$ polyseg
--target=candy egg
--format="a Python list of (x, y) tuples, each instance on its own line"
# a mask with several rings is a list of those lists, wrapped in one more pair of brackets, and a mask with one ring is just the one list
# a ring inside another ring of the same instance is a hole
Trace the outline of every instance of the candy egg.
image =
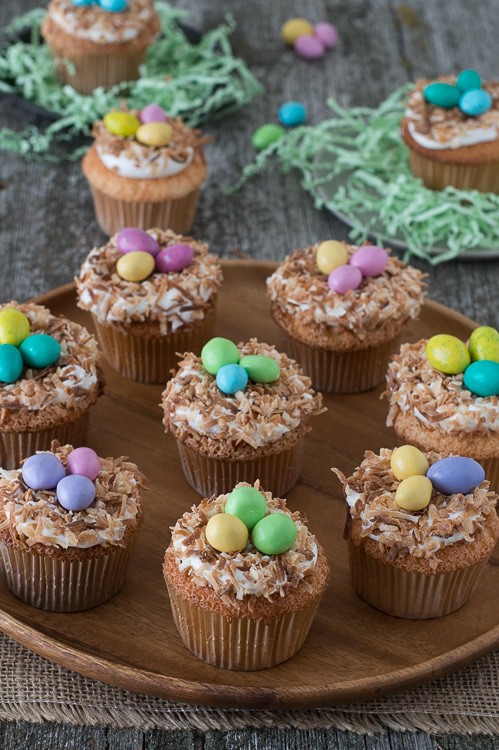
[(0, 344), (0, 383), (12, 383), (18, 380), (21, 375), (23, 368), (23, 359), (18, 349), (14, 346), (10, 344)]
[(480, 76), (474, 69), (468, 69), (461, 72), (458, 76), (456, 82), (456, 87), (462, 92), (471, 89), (479, 89), (481, 86), (481, 81)]
[(499, 395), (499, 363), (487, 360), (480, 360), (471, 363), (464, 372), (463, 381), (466, 388), (474, 394), (481, 397), (486, 397)]
[(351, 290), (357, 289), (360, 285), (362, 281), (362, 272), (354, 266), (350, 265), (342, 265), (337, 267), (329, 274), (328, 281), (328, 285), (331, 290), (340, 294), (344, 294)]
[(45, 334), (33, 334), (29, 336), (20, 344), (19, 349), (23, 360), (26, 365), (33, 368), (43, 368), (48, 367), (56, 363), (60, 356), (61, 350), (59, 342), (52, 336)]
[(403, 480), (409, 477), (420, 475), (424, 476), (428, 470), (429, 465), (425, 455), (416, 447), (409, 445), (404, 445), (397, 448), (392, 452), (391, 459), (391, 468), (394, 475), (398, 480)]
[(295, 101), (289, 101), (281, 106), (278, 113), (278, 118), (283, 125), (287, 127), (295, 127), (304, 123), (307, 118), (307, 109), (301, 102)]
[(223, 366), (217, 371), (216, 378), (216, 382), (219, 389), (224, 393), (228, 395), (232, 395), (239, 391), (243, 391), (248, 382), (248, 375), (245, 369), (238, 364), (228, 364)]
[(155, 264), (154, 258), (149, 252), (133, 251), (125, 254), (116, 262), (116, 273), (123, 279), (132, 282), (141, 282), (150, 276), (154, 270)]
[(486, 89), (471, 89), (464, 92), (459, 99), (459, 109), (466, 115), (475, 117), (483, 114), (490, 110), (492, 106), (492, 96)]
[(159, 253), (160, 247), (156, 239), (146, 232), (138, 228), (125, 227), (118, 232), (115, 239), (118, 250), (124, 254), (135, 251), (147, 252), (154, 256)]
[(89, 507), (95, 498), (96, 490), (94, 483), (87, 477), (82, 475), (72, 474), (61, 479), (57, 485), (56, 492), (57, 499), (61, 506), (70, 511), (75, 512), (84, 510)]
[(328, 240), (319, 244), (316, 254), (316, 262), (320, 271), (325, 274), (330, 274), (333, 270), (339, 266), (346, 265), (348, 262), (348, 255), (345, 243), (334, 240)]
[(202, 363), (207, 372), (215, 376), (222, 366), (229, 364), (238, 364), (240, 355), (237, 346), (230, 340), (220, 337), (215, 337), (208, 341), (204, 346), (201, 352), (201, 357)]
[(113, 12), (114, 13), (118, 12), (122, 12), (126, 10), (128, 6), (127, 0), (97, 0), (100, 7), (109, 12)]
[(359, 269), (364, 277), (375, 277), (382, 274), (386, 266), (388, 259), (388, 255), (387, 251), (380, 247), (373, 245), (367, 245), (360, 248), (354, 253), (350, 259), (350, 265)]
[(336, 28), (331, 24), (327, 22), (320, 22), (315, 25), (313, 33), (328, 49), (335, 47), (338, 41), (338, 34)]
[(312, 35), (314, 28), (310, 22), (303, 18), (291, 18), (282, 25), (281, 30), (281, 36), (287, 45), (293, 45), (297, 38), (301, 36)]
[(218, 513), (209, 519), (205, 531), (206, 539), (211, 546), (218, 551), (228, 553), (234, 553), (242, 550), (246, 547), (248, 540), (248, 529), (241, 519), (236, 516), (225, 513)]
[(442, 82), (436, 82), (426, 86), (423, 93), (425, 100), (431, 104), (444, 108), (451, 108), (457, 106), (461, 95), (461, 93), (458, 88), (450, 84)]
[(426, 355), (431, 365), (437, 370), (446, 374), (457, 374), (463, 372), (470, 363), (470, 356), (467, 347), (461, 340), (454, 336), (445, 334), (439, 334), (430, 338), (426, 345)]
[(268, 123), (261, 126), (253, 133), (252, 142), (253, 147), (257, 150), (262, 150), (276, 142), (286, 133), (282, 126), (272, 123)]
[(67, 461), (67, 467), (69, 474), (85, 476), (93, 482), (99, 474), (100, 468), (100, 461), (98, 455), (93, 449), (86, 447), (78, 447), (68, 454)]
[(114, 135), (126, 137), (133, 136), (137, 131), (140, 126), (140, 121), (133, 115), (127, 112), (113, 111), (106, 114), (104, 118), (104, 124), (108, 131)]
[(96, 0), (71, 0), (73, 6), (77, 7), (88, 6), (92, 5), (95, 1)]
[(478, 462), (471, 458), (459, 456), (453, 456), (438, 460), (428, 469), (427, 476), (431, 481), (435, 490), (446, 495), (450, 495), (459, 493), (466, 494), (470, 492), (481, 484), (486, 476), (483, 468)]
[(296, 525), (290, 516), (282, 513), (277, 512), (267, 515), (255, 524), (252, 533), (252, 541), (254, 545), (262, 554), (269, 555), (276, 555), (284, 553), (291, 548), (296, 539), (297, 533)]
[(23, 464), (21, 471), (25, 484), (32, 489), (37, 490), (49, 490), (55, 488), (61, 479), (66, 476), (66, 471), (60, 460), (53, 453), (39, 453), (29, 457)]
[(423, 509), (429, 504), (431, 497), (433, 488), (432, 483), (428, 477), (419, 475), (413, 475), (402, 480), (397, 488), (395, 495), (395, 501), (399, 507), (409, 511), (418, 511)]
[(30, 324), (28, 318), (19, 310), (15, 308), (7, 308), (0, 311), (0, 344), (10, 344), (17, 347), (29, 334), (30, 330)]
[(173, 134), (173, 130), (170, 124), (165, 122), (150, 122), (140, 126), (135, 134), (136, 139), (143, 144), (152, 147), (165, 147), (170, 141)]
[(267, 505), (263, 494), (254, 487), (247, 486), (243, 486), (232, 491), (228, 496), (225, 507), (225, 512), (234, 515), (241, 519), (249, 531), (265, 516), (267, 509)]
[(311, 60), (318, 59), (324, 56), (326, 49), (322, 41), (318, 37), (312, 36), (299, 36), (294, 43), (294, 50), (298, 56), (304, 59)]
[(193, 248), (187, 244), (178, 244), (168, 246), (160, 251), (156, 259), (156, 270), (162, 273), (180, 272), (191, 264), (194, 256)]
[(255, 383), (271, 383), (276, 381), (280, 375), (280, 367), (276, 360), (271, 357), (262, 355), (247, 355), (242, 357), (239, 363), (246, 371), (250, 380)]
[(488, 326), (480, 326), (473, 331), (468, 342), (468, 347), (472, 361), (477, 360), (489, 360), (495, 362), (499, 362), (499, 331), (492, 327)]
[(160, 106), (156, 104), (150, 104), (145, 107), (140, 111), (139, 115), (140, 121), (144, 124), (155, 122), (165, 122), (168, 118), (166, 111)]

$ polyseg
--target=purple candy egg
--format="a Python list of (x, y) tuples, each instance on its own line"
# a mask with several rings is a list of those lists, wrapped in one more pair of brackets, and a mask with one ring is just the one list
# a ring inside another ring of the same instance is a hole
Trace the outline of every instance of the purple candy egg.
[(71, 474), (61, 479), (57, 485), (56, 493), (59, 503), (67, 510), (75, 512), (84, 510), (93, 502), (96, 493), (95, 486), (89, 478), (81, 475)]
[(362, 247), (353, 254), (350, 259), (350, 264), (359, 269), (364, 276), (372, 277), (380, 275), (384, 270), (386, 266), (388, 258), (388, 252), (379, 246), (367, 245)]
[(435, 490), (446, 495), (450, 495), (459, 493), (468, 494), (482, 483), (485, 477), (484, 467), (472, 458), (459, 456), (451, 456), (439, 460), (430, 466), (426, 475), (431, 481)]
[(326, 48), (330, 49), (335, 47), (338, 41), (338, 34), (336, 28), (331, 24), (327, 22), (321, 22), (316, 24), (314, 28), (314, 34), (323, 44)]
[(318, 37), (310, 35), (297, 37), (294, 46), (294, 50), (296, 54), (304, 59), (312, 60), (320, 58), (324, 56), (326, 49), (324, 43)]
[(161, 273), (179, 272), (191, 264), (194, 254), (192, 247), (186, 244), (179, 244), (166, 247), (160, 251), (156, 259), (156, 270)]
[(358, 288), (362, 281), (362, 272), (357, 268), (350, 265), (341, 265), (336, 268), (329, 274), (328, 281), (328, 285), (330, 289), (340, 294), (344, 294), (350, 290)]
[(67, 466), (69, 474), (74, 475), (81, 475), (86, 477), (93, 482), (99, 473), (100, 469), (100, 464), (99, 457), (93, 449), (86, 447), (80, 447), (72, 451), (67, 458)]
[(145, 107), (140, 111), (139, 116), (140, 121), (144, 124), (154, 122), (164, 122), (168, 119), (168, 115), (162, 107), (156, 104), (150, 104)]
[(29, 488), (36, 490), (47, 490), (55, 488), (60, 480), (66, 476), (66, 471), (60, 460), (53, 453), (41, 453), (30, 456), (24, 463), (22, 469), (22, 474), (24, 481)]
[(117, 233), (116, 238), (116, 243), (118, 250), (124, 254), (135, 251), (147, 252), (155, 257), (159, 253), (160, 247), (157, 241), (150, 235), (141, 229), (135, 228), (124, 228)]

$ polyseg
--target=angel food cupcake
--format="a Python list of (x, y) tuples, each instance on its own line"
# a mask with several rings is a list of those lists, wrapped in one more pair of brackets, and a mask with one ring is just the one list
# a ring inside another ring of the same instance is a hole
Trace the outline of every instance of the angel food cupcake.
[(103, 392), (103, 377), (98, 364), (97, 341), (85, 328), (61, 316), (53, 316), (48, 309), (32, 303), (20, 304), (13, 302), (0, 305), (0, 466), (7, 470), (17, 467), (22, 459), (38, 450), (48, 449), (53, 438), (79, 445), (85, 441), (88, 424), (89, 409)]
[(259, 479), (274, 495), (281, 496), (293, 487), (299, 476), (302, 454), (302, 439), (310, 429), (310, 417), (322, 413), (322, 397), (311, 389), (310, 382), (295, 362), (268, 344), (260, 343), (255, 339), (236, 345), (228, 339), (218, 337), (207, 342), (199, 357), (189, 353), (185, 354), (174, 377), (168, 383), (162, 397), (165, 430), (176, 438), (184, 474), (190, 485), (205, 497), (229, 491), (238, 482)]
[(464, 189), (475, 189), (485, 192), (499, 193), (499, 82), (495, 81), (482, 84), (479, 74), (473, 70), (464, 70), (457, 76), (441, 76), (436, 81), (422, 80), (417, 82), (408, 97), (407, 110), (401, 124), (402, 135), (409, 148), (409, 157), (412, 171), (429, 189), (442, 190), (448, 186)]
[(92, 314), (103, 353), (113, 368), (126, 377), (142, 382), (163, 383), (170, 377), (170, 370), (177, 365), (177, 353), (190, 349), (198, 353), (210, 334), (214, 322), (216, 301), (222, 278), (222, 273), (218, 257), (209, 254), (207, 244), (174, 233), (170, 230), (152, 229), (146, 232), (136, 228), (124, 228), (103, 247), (93, 249), (81, 267), (80, 275), (76, 279), (78, 306)]
[(499, 536), (499, 521), (495, 508), (498, 495), (490, 490), (482, 467), (471, 458), (458, 456), (442, 458), (436, 453), (424, 454), (412, 445), (406, 445), (394, 450), (382, 449), (379, 456), (368, 450), (361, 464), (347, 480), (339, 469), (333, 469), (342, 483), (348, 504), (347, 533), (352, 581), (357, 592), (367, 603), (388, 614), (409, 619), (425, 619), (449, 614), (464, 605), (471, 597)]
[(160, 106), (152, 104), (139, 111), (111, 111), (93, 126), (94, 144), (82, 159), (82, 170), (91, 188), (97, 221), (103, 232), (110, 235), (129, 225), (146, 229), (156, 226), (182, 233), (189, 231), (194, 221), (200, 187), (206, 177), (207, 170), (202, 146), (208, 139), (201, 136), (199, 131), (188, 128), (179, 118), (170, 118)]
[(163, 570), (169, 594), (174, 620), (183, 642), (196, 656), (216, 666), (237, 670), (254, 670), (270, 667), (288, 659), (300, 649), (307, 636), (320, 600), (328, 582), (329, 568), (324, 551), (306, 525), (307, 519), (298, 512), (291, 513), (284, 500), (275, 498), (256, 481), (254, 485), (239, 483), (231, 493), (205, 500), (184, 514), (172, 530), (172, 540), (165, 554)]
[(57, 61), (57, 73), (61, 83), (71, 85), (82, 94), (90, 94), (97, 86), (108, 87), (124, 82), (139, 78), (139, 67), (145, 60), (147, 49), (160, 33), (159, 17), (154, 9), (153, 0), (51, 0), (47, 9), (47, 14), (42, 24), (41, 32)]
[(39, 452), (27, 458), (21, 469), (10, 471), (0, 470), (0, 552), (9, 589), (18, 597), (27, 603), (45, 610), (65, 612), (88, 609), (102, 603), (114, 595), (122, 585), (135, 536), (141, 516), (141, 492), (144, 486), (144, 478), (133, 463), (122, 457), (100, 459), (92, 449), (85, 447), (74, 449), (71, 445), (61, 446), (55, 441), (50, 452)]
[(267, 281), (272, 316), (281, 330), (285, 350), (299, 362), (317, 390), (335, 393), (353, 393), (370, 389), (383, 381), (390, 355), (397, 349), (402, 331), (409, 320), (417, 318), (424, 300), (423, 274), (398, 260), (381, 247), (366, 245), (360, 248), (333, 240), (296, 250), (287, 257)]

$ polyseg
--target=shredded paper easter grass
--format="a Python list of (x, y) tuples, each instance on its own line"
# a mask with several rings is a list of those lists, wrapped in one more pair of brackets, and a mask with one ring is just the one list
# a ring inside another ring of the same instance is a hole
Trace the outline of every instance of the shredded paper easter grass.
[[(190, 44), (177, 22), (186, 15), (183, 10), (174, 9), (164, 2), (156, 2), (156, 9), (161, 18), (162, 36), (150, 48), (139, 79), (131, 83), (124, 83), (105, 91), (101, 87), (88, 96), (77, 93), (70, 85), (62, 86), (56, 80), (51, 52), (40, 37), (40, 26), (46, 11), (40, 8), (19, 17), (8, 27), (9, 42), (0, 52), (0, 92), (17, 94), (36, 105), (59, 115), (59, 119), (44, 128), (28, 127), (18, 132), (8, 129), (0, 129), (0, 147), (24, 155), (38, 154), (52, 161), (62, 157), (53, 147), (60, 141), (70, 141), (77, 135), (88, 135), (92, 123), (114, 108), (125, 98), (130, 108), (140, 108), (152, 102), (159, 104), (173, 116), (181, 116), (188, 125), (192, 126), (224, 116), (244, 105), (261, 91), (261, 87), (242, 60), (233, 55), (229, 38), (235, 26), (231, 20), (205, 34), (199, 44)], [(31, 29), (30, 41), (13, 40), (12, 36), (27, 28)], [(79, 158), (81, 151), (72, 150), (68, 155), (73, 158)]]
[[(350, 235), (353, 241), (362, 241), (372, 234), (380, 241), (392, 238), (405, 243), (408, 249), (407, 256), (414, 255), (436, 264), (473, 251), (499, 250), (499, 195), (472, 190), (461, 190), (449, 187), (442, 191), (434, 191), (427, 188), (410, 171), (407, 148), (400, 135), (400, 122), (404, 112), (404, 99), (409, 86), (397, 91), (377, 108), (345, 108), (332, 98), (327, 102), (334, 116), (314, 126), (305, 126), (291, 130), (278, 141), (259, 153), (253, 163), (246, 166), (241, 179), (233, 188), (238, 188), (250, 177), (262, 171), (272, 157), (276, 157), (285, 172), (294, 168), (300, 171), (302, 185), (313, 197), (316, 208), (327, 208), (345, 215), (353, 226)], [(433, 256), (431, 250), (441, 247), (442, 251)]]

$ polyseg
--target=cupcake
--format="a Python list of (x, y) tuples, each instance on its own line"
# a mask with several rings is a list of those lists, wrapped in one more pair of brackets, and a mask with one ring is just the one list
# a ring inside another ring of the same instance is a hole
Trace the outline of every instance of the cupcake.
[(50, 451), (37, 453), (27, 458), (21, 469), (9, 471), (0, 468), (0, 552), (8, 587), (18, 598), (31, 605), (50, 611), (67, 612), (83, 610), (99, 605), (114, 595), (122, 585), (131, 551), (141, 517), (141, 491), (144, 487), (144, 478), (133, 463), (122, 457), (100, 459), (92, 449), (85, 447), (75, 449), (70, 445), (60, 446), (55, 440)]
[(69, 84), (82, 94), (89, 94), (97, 87), (108, 87), (139, 78), (139, 67), (145, 60), (147, 49), (160, 33), (160, 23), (152, 0), (75, 0), (51, 0), (48, 5), (47, 12), (41, 27), (41, 33), (56, 59), (56, 71), (61, 84)]
[(189, 349), (197, 353), (211, 333), (214, 322), (216, 301), (223, 274), (217, 256), (209, 255), (207, 244), (174, 233), (170, 230), (152, 229), (147, 232), (134, 228), (125, 228), (114, 236), (105, 246), (93, 249), (84, 262), (76, 281), (78, 306), (91, 313), (102, 350), (110, 365), (124, 376), (140, 382), (165, 383), (178, 361), (177, 353)]
[(310, 417), (323, 412), (321, 395), (314, 392), (298, 365), (274, 347), (254, 340), (236, 345), (227, 339), (217, 337), (206, 343), (199, 357), (191, 353), (185, 354), (174, 377), (168, 383), (162, 397), (165, 430), (171, 432), (176, 440), (185, 477), (191, 486), (200, 494), (207, 497), (229, 491), (240, 481), (253, 482), (256, 478), (276, 496), (283, 496), (296, 484), (300, 471), (304, 437), (310, 429)]
[(366, 245), (359, 248), (335, 240), (331, 240), (293, 251), (267, 281), (272, 317), (281, 330), (284, 350), (299, 362), (317, 390), (334, 393), (354, 393), (371, 389), (383, 381), (390, 356), (397, 349), (402, 332), (408, 321), (418, 317), (424, 298), (423, 274), (398, 260), (381, 247)]
[(103, 392), (104, 381), (98, 362), (97, 341), (85, 328), (61, 316), (54, 316), (44, 307), (32, 303), (20, 304), (13, 301), (0, 306), (0, 466), (7, 470), (17, 467), (22, 459), (38, 450), (48, 450), (53, 439), (78, 445), (85, 442), (88, 424), (89, 409)]
[(105, 234), (110, 235), (129, 225), (146, 229), (156, 226), (182, 233), (188, 232), (194, 222), (200, 186), (205, 180), (207, 171), (203, 148), (208, 139), (201, 136), (199, 131), (186, 127), (180, 118), (170, 118), (160, 106), (152, 104), (139, 111), (112, 111), (93, 125), (94, 144), (83, 158), (82, 169), (91, 189), (97, 221)]
[(404, 344), (389, 366), (387, 374), (387, 396), (389, 403), (387, 425), (393, 428), (402, 441), (414, 444), (422, 450), (470, 456), (481, 463), (494, 490), (499, 490), (499, 333), (491, 327), (481, 326), (472, 332), (468, 346), (456, 337), (440, 333), (428, 340), (423, 339), (413, 344)]
[(497, 495), (490, 490), (482, 467), (471, 458), (459, 456), (442, 458), (432, 452), (424, 454), (414, 446), (406, 445), (394, 450), (382, 449), (379, 456), (368, 450), (361, 464), (347, 480), (339, 469), (333, 469), (342, 483), (348, 504), (346, 534), (353, 585), (360, 597), (376, 608), (390, 615), (412, 619), (426, 619), (446, 615), (460, 608), (470, 599), (499, 536), (499, 521), (495, 508)]
[(448, 186), (463, 189), (475, 189), (485, 192), (499, 193), (499, 82), (481, 83), (479, 74), (472, 70), (464, 70), (457, 76), (441, 76), (436, 81), (422, 80), (417, 82), (408, 97), (406, 113), (401, 123), (402, 136), (409, 149), (409, 159), (412, 172), (428, 187), (435, 190), (442, 190)]
[(257, 480), (253, 485), (240, 482), (230, 494), (206, 499), (183, 515), (172, 530), (172, 540), (165, 554), (163, 570), (176, 626), (185, 645), (199, 658), (219, 667), (237, 670), (253, 670), (271, 667), (288, 659), (300, 649), (307, 636), (320, 600), (328, 582), (329, 569), (325, 553), (306, 525), (307, 519), (298, 512), (290, 512), (285, 501), (262, 489)]

